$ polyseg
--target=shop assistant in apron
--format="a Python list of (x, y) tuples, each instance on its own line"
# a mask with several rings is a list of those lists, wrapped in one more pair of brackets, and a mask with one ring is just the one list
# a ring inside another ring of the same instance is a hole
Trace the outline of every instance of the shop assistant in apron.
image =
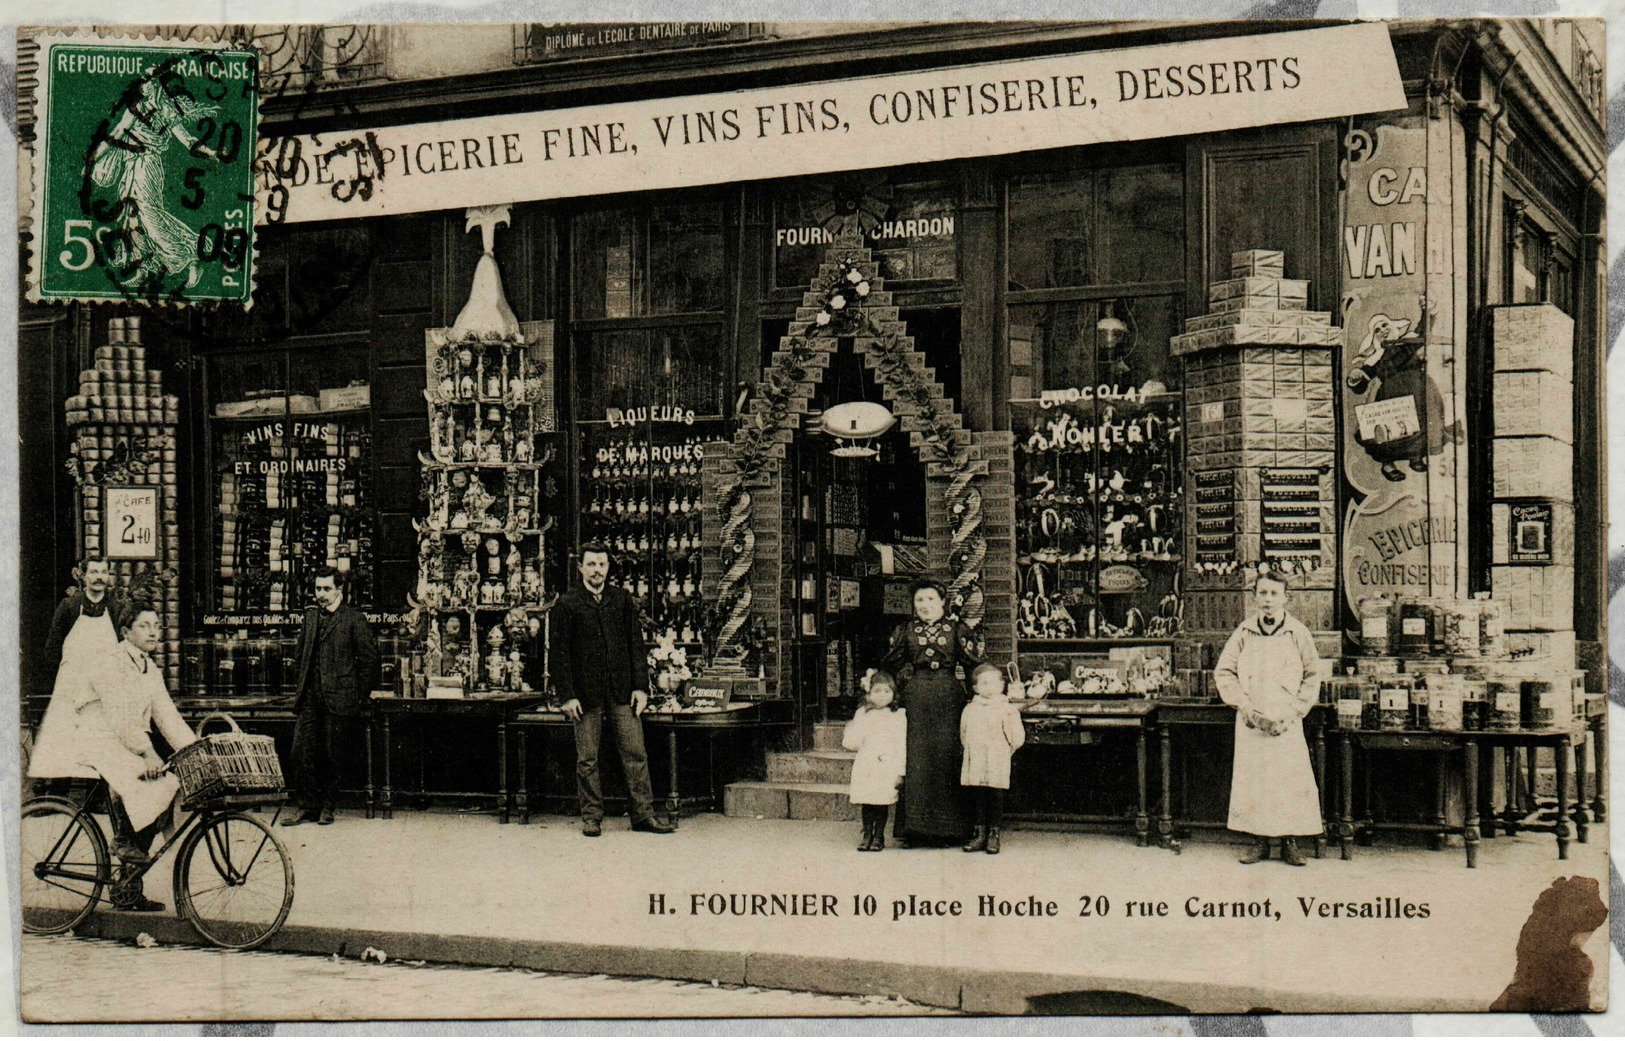
[(1317, 701), (1319, 685), (1318, 655), (1307, 627), (1286, 611), (1286, 584), (1269, 573), (1259, 575), (1254, 588), (1258, 614), (1244, 621), (1228, 640), (1213, 675), (1223, 701), (1237, 708), (1234, 757), (1228, 828), (1254, 837), (1254, 846), (1241, 861), (1250, 864), (1268, 858), (1271, 837), (1282, 839), (1282, 859), (1296, 867), (1304, 864), (1293, 837), (1319, 834), (1323, 827), (1319, 797), (1301, 721)]
[(64, 704), (71, 699), (63, 694), (64, 689), (82, 681), (84, 666), (100, 660), (119, 643), (112, 619), (119, 601), (109, 590), (111, 580), (105, 560), (91, 560), (82, 565), (81, 588), (70, 592), (55, 611), (45, 650), (46, 663), (56, 669), (52, 695), (38, 732), (28, 766), (30, 777), (96, 777), (95, 771), (78, 763), (75, 753), (80, 717)]

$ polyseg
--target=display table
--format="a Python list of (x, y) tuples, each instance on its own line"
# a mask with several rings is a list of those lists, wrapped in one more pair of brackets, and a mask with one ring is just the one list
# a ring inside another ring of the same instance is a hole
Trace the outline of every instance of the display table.
[[(1133, 733), (1136, 744), (1137, 803), (1131, 824), (1138, 846), (1149, 845), (1148, 758), (1148, 736), (1153, 728), (1158, 705), (1156, 701), (1138, 698), (1104, 698), (1086, 700), (1050, 699), (1024, 705), (1022, 713), (1029, 745), (1086, 746), (1095, 744), (1110, 733)], [(1119, 815), (1062, 813), (1047, 813), (1011, 819), (1074, 824), (1124, 824)]]
[[(1176, 755), (1180, 758), (1180, 808), (1190, 806), (1184, 758), (1189, 752), (1188, 738), (1216, 740), (1215, 728), (1223, 728), (1226, 735), (1234, 734), (1235, 708), (1221, 702), (1166, 697), (1157, 702), (1156, 724), (1161, 740), (1161, 767), (1162, 803), (1158, 823), (1158, 844), (1178, 852), (1181, 846), (1175, 835), (1176, 827), (1224, 829), (1228, 826), (1225, 820), (1180, 819), (1175, 815), (1173, 765)], [(1325, 782), (1326, 730), (1333, 713), (1329, 706), (1315, 704), (1303, 721), (1322, 807), (1323, 831), (1314, 837), (1316, 857), (1324, 854), (1327, 795)]]
[[(369, 728), (369, 748), (372, 729), (381, 728), (383, 774), (379, 807), (383, 819), (392, 818), (395, 789), (392, 766), (393, 752), (391, 737), (395, 720), (414, 726), (458, 720), (468, 720), (496, 728), (498, 787), (497, 792), (433, 790), (427, 788), (420, 760), (416, 787), (399, 789), (412, 795), (464, 798), (494, 798), (500, 818), (506, 823), (509, 813), (506, 748), (509, 719), (515, 712), (542, 702), (540, 694), (504, 694), (460, 699), (412, 699), (373, 696), (373, 713)], [(369, 751), (368, 776), (371, 787), (371, 756)]]
[[(667, 749), (667, 774), (668, 788), (665, 804), (669, 820), (676, 826), (683, 804), (702, 804), (715, 808), (718, 793), (714, 765), (715, 742), (719, 737), (746, 731), (786, 726), (791, 723), (791, 703), (786, 699), (770, 699), (757, 702), (741, 703), (724, 710), (700, 712), (646, 712), (642, 718), (646, 733), (652, 729), (664, 732)], [(559, 710), (531, 708), (514, 713), (510, 722), (515, 736), (518, 775), (515, 792), (516, 810), (521, 823), (529, 823), (532, 791), (529, 782), (529, 762), (528, 735), (532, 729), (568, 729), (574, 726)], [(680, 791), (679, 738), (683, 733), (703, 736), (707, 752), (707, 790), (703, 796), (683, 796)], [(504, 744), (504, 764), (507, 752)]]
[[(1579, 785), (1585, 787), (1583, 751), (1589, 732), (1585, 720), (1566, 727), (1509, 730), (1443, 731), (1423, 730), (1379, 731), (1335, 728), (1340, 754), (1339, 810), (1337, 832), (1343, 860), (1350, 859), (1356, 830), (1420, 831), (1438, 835), (1460, 833), (1465, 847), (1467, 868), (1475, 868), (1481, 835), (1480, 799), (1487, 799), (1489, 776), (1484, 757), (1493, 750), (1532, 751), (1541, 747), (1553, 747), (1556, 771), (1557, 811), (1553, 824), (1522, 824), (1525, 830), (1551, 831), (1556, 839), (1559, 859), (1567, 859), (1570, 836), (1570, 803), (1568, 791), (1571, 763), (1579, 763)], [(1356, 746), (1364, 751), (1421, 752), (1438, 756), (1435, 819), (1431, 822), (1355, 821), (1353, 813), (1353, 759)], [(1450, 755), (1461, 754), (1465, 778), (1463, 823), (1458, 829), (1447, 826), (1444, 799), (1445, 769)], [(1576, 811), (1579, 841), (1588, 839), (1584, 809)]]

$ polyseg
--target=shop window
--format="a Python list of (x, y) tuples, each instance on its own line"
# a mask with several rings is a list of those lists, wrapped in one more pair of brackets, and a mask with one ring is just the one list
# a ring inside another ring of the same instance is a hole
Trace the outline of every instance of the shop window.
[(723, 415), (729, 386), (720, 325), (655, 331), (640, 330), (584, 335), (578, 340), (579, 530), (581, 541), (601, 541), (610, 551), (612, 580), (623, 586), (636, 600), (651, 637), (667, 633), (693, 653), (699, 648), (706, 620), (699, 593), (701, 550), (700, 470), (706, 443), (728, 436)]
[[(1167, 639), (1180, 630), (1179, 575), (1183, 560), (1181, 506), (1183, 493), (1181, 365), (1168, 352), (1170, 337), (1180, 329), (1181, 296), (1177, 294), (1014, 306), (1009, 309), (1009, 332), (1016, 399), (1011, 404), (1017, 447), (1018, 634), (1025, 650), (1040, 651), (1049, 641)], [(1018, 360), (1028, 362), (1016, 377)]]
[(720, 310), (725, 303), (723, 212), (720, 203), (700, 202), (585, 213), (574, 218), (575, 308), (576, 317), (618, 319)]
[(882, 276), (889, 281), (951, 281), (958, 278), (957, 221), (957, 183), (943, 179), (892, 181), (884, 174), (853, 174), (834, 178), (809, 180), (787, 185), (776, 200), (774, 214), (774, 286), (781, 289), (803, 289), (809, 285), (842, 223), (855, 220), (863, 231), (864, 244), (873, 251)]
[(1012, 291), (1108, 284), (1178, 281), (1183, 278), (1184, 252), (1183, 168), (1177, 163), (1023, 176), (1012, 181), (1009, 194), (1009, 275)]
[(211, 636), (187, 643), (184, 682), (190, 694), (262, 696), (286, 687), (292, 643), (302, 611), (309, 605), (315, 571), (331, 565), (348, 574), (347, 600), (364, 610), (373, 604), (376, 507), (373, 492), (368, 354), (364, 351), (329, 351), (248, 353), (209, 359), (206, 371), (209, 511), (205, 625)]

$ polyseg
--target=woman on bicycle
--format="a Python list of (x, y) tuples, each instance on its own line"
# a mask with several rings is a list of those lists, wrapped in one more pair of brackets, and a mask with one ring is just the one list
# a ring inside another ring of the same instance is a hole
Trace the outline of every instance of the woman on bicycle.
[(146, 899), (134, 868), (146, 864), (154, 835), (173, 820), (172, 805), (180, 785), (152, 745), (150, 731), (154, 723), (174, 751), (191, 744), (197, 737), (175, 708), (165, 685), (162, 667), (148, 657), (159, 643), (160, 627), (157, 611), (147, 603), (122, 604), (113, 624), (121, 640), (114, 649), (86, 663), (79, 681), (65, 691), (78, 714), (76, 755), (79, 763), (103, 777), (115, 796), (111, 814), (115, 835), (115, 852), (125, 867), (113, 889), (113, 904), (121, 910), (161, 911), (165, 905)]

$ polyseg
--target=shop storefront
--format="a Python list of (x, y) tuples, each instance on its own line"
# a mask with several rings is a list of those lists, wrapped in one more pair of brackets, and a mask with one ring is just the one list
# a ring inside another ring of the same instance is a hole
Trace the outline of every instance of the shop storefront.
[[(773, 776), (773, 756), (814, 750), (856, 706), (861, 678), (911, 612), (909, 582), (931, 576), (948, 585), (951, 609), (1032, 696), (1015, 803), (1034, 820), (1107, 818), (1172, 829), (1223, 814), (1228, 739), (1210, 673), (1260, 567), (1290, 576), (1293, 607), (1332, 666), (1315, 725), (1335, 728), (1341, 700), (1404, 708), (1485, 703), (1510, 690), (1534, 698), (1507, 727), (1582, 720), (1601, 681), (1601, 138), (1593, 86), (1571, 72), (1578, 34), (1514, 23), (1482, 36), (1439, 25), (1360, 28), (1355, 51), (1371, 74), (1336, 92), (1314, 63), (1342, 61), (1313, 27), (1281, 57), (1279, 26), (1191, 23), (1173, 43), (1134, 26), (966, 26), (856, 33), (838, 56), (820, 38), (765, 27), (697, 49), (348, 87), (265, 104), (266, 135), (375, 134), (380, 168), (359, 211), (305, 185), (283, 151), (287, 220), (262, 226), (254, 310), (169, 318), (104, 335), (128, 307), (24, 308), (23, 420), (49, 426), (60, 450), (23, 501), (63, 521), (24, 530), (24, 552), (56, 565), (25, 576), (22, 645), (37, 646), (71, 562), (112, 545), (97, 480), (65, 476), (60, 459), (112, 449), (148, 424), (95, 414), (76, 378), (110, 347), (139, 347), (175, 406), (169, 554), (120, 565), (121, 575), (172, 566), (174, 684), (187, 702), (286, 722), (288, 660), (314, 567), (335, 564), (386, 639), (380, 711), (436, 723), (378, 733), (402, 787), (567, 802), (569, 762), (510, 749), (528, 726), (548, 733), (547, 613), (584, 542), (602, 543), (663, 651), (653, 667), (661, 790), (732, 802), (747, 814), (794, 801), (770, 788), (825, 779)], [(664, 148), (776, 138), (740, 160), (651, 162), (646, 176), (522, 172), (497, 123), (569, 108), (572, 125), (535, 145), (562, 156), (616, 153), (616, 119), (698, 95), (708, 104), (651, 118)], [(1373, 747), (1360, 765), (1385, 777), (1380, 814), (1432, 813), (1432, 775)], [(878, 134), (933, 123), (935, 149), (843, 146), (846, 118)], [(1072, 139), (1049, 132), (1093, 90), (1110, 94), (1097, 126)], [(410, 193), (460, 170), (472, 179), (431, 206)], [(404, 702), (502, 703), (500, 712), (442, 712)], [(31, 713), (50, 690), (24, 660)], [(962, 129), (1005, 115), (1009, 138)], [(1461, 781), (1436, 798), (1459, 820)], [(738, 105), (752, 91), (808, 100)]]

